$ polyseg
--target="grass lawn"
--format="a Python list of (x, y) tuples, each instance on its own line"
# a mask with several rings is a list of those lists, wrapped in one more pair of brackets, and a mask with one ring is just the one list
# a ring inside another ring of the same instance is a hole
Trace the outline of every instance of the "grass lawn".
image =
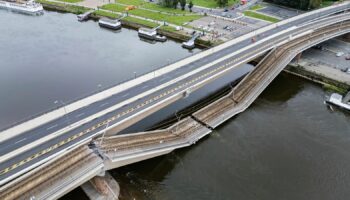
[(264, 8), (264, 7), (258, 4), (256, 5), (255, 5), (249, 8), (251, 9), (248, 10), (258, 10)]
[(143, 0), (116, 0), (116, 3), (119, 3), (129, 5), (134, 5), (143, 8), (150, 9), (155, 11), (159, 11), (171, 13), (180, 14), (190, 14), (190, 12), (188, 11), (182, 11), (180, 8), (180, 6), (178, 6), (178, 9), (164, 7), (160, 5), (153, 3), (147, 2)]
[(115, 19), (120, 17), (120, 15), (113, 13), (108, 12), (100, 10), (96, 10), (95, 12), (94, 10), (94, 14), (100, 16), (102, 16)]
[(42, 4), (43, 4), (43, 6), (47, 5), (51, 5), (61, 7), (63, 11), (70, 12), (76, 14), (81, 14), (86, 12), (91, 9), (89, 9), (81, 6), (69, 5), (62, 3), (54, 2), (43, 0), (35, 0), (38, 2)]
[[(216, 0), (192, 0), (193, 4), (198, 6), (210, 8), (215, 8), (219, 7)], [(236, 3), (240, 1), (238, 0), (228, 0), (228, 6), (231, 6)], [(189, 0), (188, 1), (189, 3)]]
[(279, 22), (277, 21), (281, 21), (279, 19), (265, 15), (249, 10), (248, 10), (244, 12), (244, 15), (254, 18), (260, 19), (274, 23)]
[(129, 16), (123, 19), (123, 20), (132, 22), (144, 25), (145, 26), (153, 28), (159, 26), (157, 25), (159, 24), (155, 23), (149, 21), (136, 18), (130, 17)]
[[(197, 15), (181, 16), (177, 16), (160, 13), (144, 10), (140, 9), (137, 9), (129, 11), (130, 14), (147, 18), (159, 21), (166, 21), (166, 22), (178, 25), (182, 25), (186, 22), (189, 22), (200, 18), (203, 16)], [(116, 4), (108, 4), (101, 7), (103, 9), (119, 12), (124, 12), (125, 10), (125, 6), (123, 6)]]
[(336, 1), (328, 0), (323, 0), (320, 7), (327, 7), (333, 5), (335, 2)]
[(60, 1), (70, 3), (75, 3), (83, 1), (84, 0), (57, 0)]
[[(136, 23), (149, 27), (153, 28), (159, 26), (159, 24), (136, 18), (131, 17), (127, 17), (123, 19), (123, 20)], [(176, 31), (175, 28), (168, 26), (163, 26), (161, 27), (160, 28), (160, 29), (165, 30), (170, 32), (174, 32)]]

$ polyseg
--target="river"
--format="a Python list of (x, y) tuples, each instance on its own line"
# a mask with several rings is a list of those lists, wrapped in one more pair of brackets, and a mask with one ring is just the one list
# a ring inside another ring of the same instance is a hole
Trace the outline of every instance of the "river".
[[(350, 115), (340, 110), (330, 110), (322, 103), (327, 93), (319, 85), (282, 73), (264, 92), (248, 110), (223, 124), (210, 135), (191, 147), (175, 151), (167, 155), (110, 171), (122, 187), (121, 199), (169, 200), (182, 199), (217, 199), (260, 200), (283, 199), (287, 200), (302, 199), (308, 200), (347, 199), (350, 195)], [(1, 92), (0, 115), (0, 128), (32, 115), (55, 107), (54, 100), (62, 100), (68, 102), (97, 90), (133, 77), (135, 72), (141, 74), (192, 54), (182, 48), (180, 44), (173, 41), (151, 44), (139, 40), (136, 31), (124, 29), (120, 32), (113, 32), (99, 28), (95, 22), (78, 23), (74, 15), (50, 12), (38, 17), (26, 16), (0, 10), (0, 45), (0, 88)], [(124, 132), (143, 131), (163, 119), (172, 116), (174, 112), (192, 104), (231, 82), (250, 70), (252, 66), (242, 66), (206, 87), (197, 91), (186, 98), (154, 114)], [(79, 187), (61, 199), (88, 199)], [(194, 53), (201, 50), (195, 48)]]
[(140, 40), (136, 31), (127, 29), (115, 32), (101, 28), (93, 21), (79, 23), (75, 15), (52, 12), (47, 12), (42, 16), (30, 16), (9, 12), (5, 10), (0, 10), (0, 60), (0, 89), (1, 93), (0, 114), (0, 129), (27, 117), (62, 105), (54, 105), (55, 100), (61, 100), (65, 103), (123, 81), (134, 77), (145, 73), (200, 51), (199, 49), (195, 49), (191, 52), (182, 48), (180, 44), (173, 41), (151, 44)]

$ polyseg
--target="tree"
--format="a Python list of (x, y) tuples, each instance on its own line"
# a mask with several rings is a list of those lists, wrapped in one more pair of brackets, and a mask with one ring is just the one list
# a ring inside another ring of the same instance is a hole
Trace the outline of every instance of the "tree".
[(172, 0), (174, 10), (175, 9), (176, 9), (178, 5), (179, 1), (180, 0)]
[(180, 0), (180, 5), (182, 10), (185, 10), (186, 2), (186, 0)]
[(173, 6), (173, 0), (159, 0), (159, 4), (165, 7), (169, 7), (169, 8)]
[(220, 7), (224, 7), (228, 5), (228, 0), (216, 0), (218, 4)]
[(317, 8), (321, 6), (322, 1), (320, 0), (310, 0), (309, 5), (311, 8)]
[(188, 7), (190, 11), (191, 12), (192, 12), (193, 4), (193, 2), (191, 0), (188, 5)]

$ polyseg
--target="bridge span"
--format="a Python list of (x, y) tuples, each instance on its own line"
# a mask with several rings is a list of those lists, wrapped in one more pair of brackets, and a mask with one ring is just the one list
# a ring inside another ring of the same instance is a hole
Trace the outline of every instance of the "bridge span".
[[(90, 113), (68, 125), (62, 116), (37, 127), (16, 135), (3, 141), (0, 146), (0, 184), (4, 185), (2, 191), (10, 191), (7, 196), (11, 196), (14, 190), (8, 189), (24, 177), (37, 179), (41, 176), (35, 176), (35, 171), (38, 166), (49, 166), (56, 159), (76, 151), (107, 130), (107, 133), (115, 133), (129, 126), (154, 112), (175, 101), (188, 95), (196, 89), (221, 76), (228, 71), (261, 55), (271, 51), (247, 77), (226, 97), (219, 100), (214, 107), (210, 105), (196, 113), (186, 123), (199, 128), (182, 130), (196, 133), (194, 138), (185, 135), (175, 136), (165, 132), (146, 141), (149, 146), (138, 153), (143, 153), (155, 143), (159, 143), (171, 141), (177, 143), (182, 142), (183, 146), (190, 141), (194, 141), (198, 138), (202, 137), (224, 121), (247, 108), (298, 52), (303, 50), (330, 38), (349, 32), (349, 23), (350, 15), (346, 11), (350, 8), (349, 2), (301, 15), (264, 28), (194, 56), (197, 58), (189, 58), (179, 62), (180, 67), (160, 76), (154, 76), (154, 78), (133, 87), (69, 113), (73, 117), (85, 112)], [(139, 141), (141, 136), (135, 137), (130, 136), (130, 141), (122, 142), (119, 135), (118, 139), (110, 138), (106, 141), (106, 146), (100, 145), (96, 147), (104, 156), (108, 155), (110, 162), (101, 165), (107, 169), (149, 158), (140, 156), (133, 160), (124, 159), (123, 164), (119, 163), (121, 158), (113, 155), (114, 148), (120, 152), (120, 146), (126, 149), (130, 146), (144, 146), (143, 140)], [(171, 151), (177, 148), (167, 146), (168, 150), (164, 150), (165, 147), (158, 147), (164, 152)], [(20, 141), (24, 138), (24, 142), (16, 145), (15, 141)], [(16, 179), (13, 179), (30, 170), (30, 172)], [(255, 42), (251, 41), (252, 36), (259, 39)], [(57, 126), (51, 128), (53, 124), (57, 122)], [(86, 120), (80, 125), (79, 120)], [(93, 118), (87, 121), (84, 117)], [(57, 183), (62, 189), (62, 184)]]
[[(204, 108), (190, 117), (184, 119), (167, 129), (142, 133), (113, 136), (98, 139), (93, 142), (95, 153), (86, 146), (81, 147), (69, 153), (69, 156), (64, 156), (48, 165), (46, 164), (36, 169), (29, 175), (24, 176), (12, 183), (1, 188), (1, 199), (27, 199), (31, 197), (35, 197), (35, 199), (54, 199), (69, 191), (76, 186), (96, 175), (103, 174), (103, 170), (111, 169), (157, 156), (167, 153), (175, 149), (185, 147), (195, 143), (198, 140), (211, 132), (211, 128), (219, 125), (230, 117), (225, 117), (228, 113), (232, 116), (242, 111), (247, 108), (287, 64), (301, 51), (325, 40), (350, 32), (350, 19), (348, 15), (337, 16), (340, 22), (333, 24), (329, 24), (312, 32), (308, 33), (306, 37), (300, 37), (274, 49), (257, 65), (255, 69), (244, 78), (241, 83), (236, 86), (230, 94), (211, 105)], [(343, 23), (341, 19), (348, 19)], [(209, 129), (206, 125), (210, 125)]]

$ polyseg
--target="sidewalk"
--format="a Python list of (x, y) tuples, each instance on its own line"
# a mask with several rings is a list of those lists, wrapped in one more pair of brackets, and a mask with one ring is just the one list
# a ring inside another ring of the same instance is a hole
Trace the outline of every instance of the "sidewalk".
[(350, 74), (345, 73), (338, 69), (324, 64), (319, 63), (316, 65), (313, 61), (303, 58), (305, 59), (301, 59), (298, 63), (299, 66), (302, 67), (307, 71), (330, 79), (350, 85)]

